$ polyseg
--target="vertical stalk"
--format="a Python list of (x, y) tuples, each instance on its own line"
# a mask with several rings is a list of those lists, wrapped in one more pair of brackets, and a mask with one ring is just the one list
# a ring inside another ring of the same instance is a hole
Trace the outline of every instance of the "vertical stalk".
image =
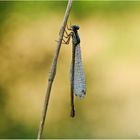
[(62, 24), (62, 26), (61, 26), (58, 38), (57, 46), (53, 60), (51, 67), (51, 69), (49, 73), (48, 84), (47, 90), (46, 92), (44, 104), (42, 113), (42, 117), (40, 123), (39, 129), (38, 131), (38, 135), (37, 139), (39, 140), (41, 139), (44, 127), (45, 121), (46, 116), (49, 102), (51, 90), (54, 78), (55, 78), (56, 70), (57, 66), (57, 62), (60, 50), (63, 37), (65, 28), (67, 23), (68, 18), (71, 10), (72, 4), (72, 0), (68, 0), (68, 2), (66, 10)]

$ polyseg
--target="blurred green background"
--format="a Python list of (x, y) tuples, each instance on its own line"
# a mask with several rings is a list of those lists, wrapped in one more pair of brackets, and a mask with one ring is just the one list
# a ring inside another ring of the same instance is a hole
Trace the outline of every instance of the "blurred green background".
[[(87, 94), (84, 100), (75, 99), (76, 113), (76, 117), (73, 119), (69, 117), (70, 109), (70, 87), (69, 76), (71, 57), (71, 45), (67, 46), (63, 45), (61, 49), (58, 64), (56, 77), (52, 89), (45, 128), (43, 134), (43, 138), (140, 138), (140, 62), (140, 1), (133, 2), (109, 1), (74, 1), (69, 21), (73, 24), (77, 24), (81, 27), (79, 32), (81, 37), (81, 44), (83, 63), (86, 75), (87, 87)], [(47, 82), (48, 74), (56, 47), (56, 40), (58, 36), (59, 29), (62, 21), (67, 3), (66, 1), (19, 1), (11, 2), (1, 1), (0, 4), (0, 138), (36, 138), (42, 110), (43, 103), (47, 86)]]

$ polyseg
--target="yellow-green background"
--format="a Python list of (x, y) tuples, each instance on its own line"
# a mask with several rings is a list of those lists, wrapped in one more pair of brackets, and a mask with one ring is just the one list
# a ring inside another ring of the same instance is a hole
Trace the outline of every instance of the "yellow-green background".
[[(52, 89), (44, 132), (42, 138), (140, 138), (140, 2), (127, 1), (123, 2), (119, 1), (75, 1), (73, 5), (69, 20), (73, 24), (77, 24), (80, 26), (81, 46), (84, 69), (85, 70), (87, 86), (87, 94), (84, 100), (75, 99), (76, 113), (76, 117), (73, 119), (69, 117), (70, 109), (70, 90), (69, 73), (71, 58), (71, 45), (67, 46), (63, 45), (61, 49), (59, 57), (56, 77)], [(56, 42), (64, 14), (67, 2), (65, 1), (29, 1), (1, 2), (0, 3), (0, 138), (36, 138), (44, 99), (47, 86), (47, 82), (48, 74), (56, 47)]]

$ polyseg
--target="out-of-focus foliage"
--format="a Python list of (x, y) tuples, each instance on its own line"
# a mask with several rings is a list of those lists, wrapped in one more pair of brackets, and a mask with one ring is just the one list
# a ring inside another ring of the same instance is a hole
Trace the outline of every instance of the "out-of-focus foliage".
[[(140, 115), (139, 111), (140, 101), (140, 89), (139, 85), (140, 81), (140, 58), (139, 54), (140, 50), (140, 42), (139, 38), (140, 28), (140, 1), (135, 1), (74, 1), (69, 21), (73, 24), (80, 24), (81, 47), (83, 60), (87, 82), (87, 97), (83, 100), (79, 100), (75, 97), (76, 117), (73, 119), (69, 117), (70, 105), (69, 91), (70, 87), (69, 77), (69, 73), (71, 58), (71, 47), (65, 47), (63, 44), (60, 54), (58, 64), (56, 77), (52, 89), (51, 96), (44, 134), (44, 138), (139, 138), (140, 134)], [(55, 50), (57, 37), (58, 33), (63, 17), (67, 3), (66, 1), (1, 1), (0, 4), (0, 138), (36, 138), (46, 89), (48, 74)]]

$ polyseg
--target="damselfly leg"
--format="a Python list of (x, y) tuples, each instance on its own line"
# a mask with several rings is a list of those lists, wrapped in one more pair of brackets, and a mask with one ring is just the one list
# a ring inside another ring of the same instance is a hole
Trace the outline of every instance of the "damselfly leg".
[[(66, 34), (66, 37), (64, 34), (63, 42), (61, 43), (68, 45), (70, 41), (71, 35), (72, 37), (72, 32), (68, 34), (65, 30)], [(66, 39), (68, 40), (64, 40), (64, 38)]]
[(67, 30), (71, 30), (72, 32), (71, 25), (71, 21), (70, 23), (70, 27), (69, 28), (67, 23), (67, 26), (66, 24)]
[[(66, 36), (64, 35), (62, 40), (62, 44), (65, 44), (68, 45), (70, 41), (71, 35), (72, 35), (72, 32), (68, 34), (68, 33), (65, 31), (66, 32)], [(59, 42), (57, 40), (54, 41)], [(66, 38), (64, 39), (64, 38)], [(66, 39), (66, 40), (65, 39)]]

